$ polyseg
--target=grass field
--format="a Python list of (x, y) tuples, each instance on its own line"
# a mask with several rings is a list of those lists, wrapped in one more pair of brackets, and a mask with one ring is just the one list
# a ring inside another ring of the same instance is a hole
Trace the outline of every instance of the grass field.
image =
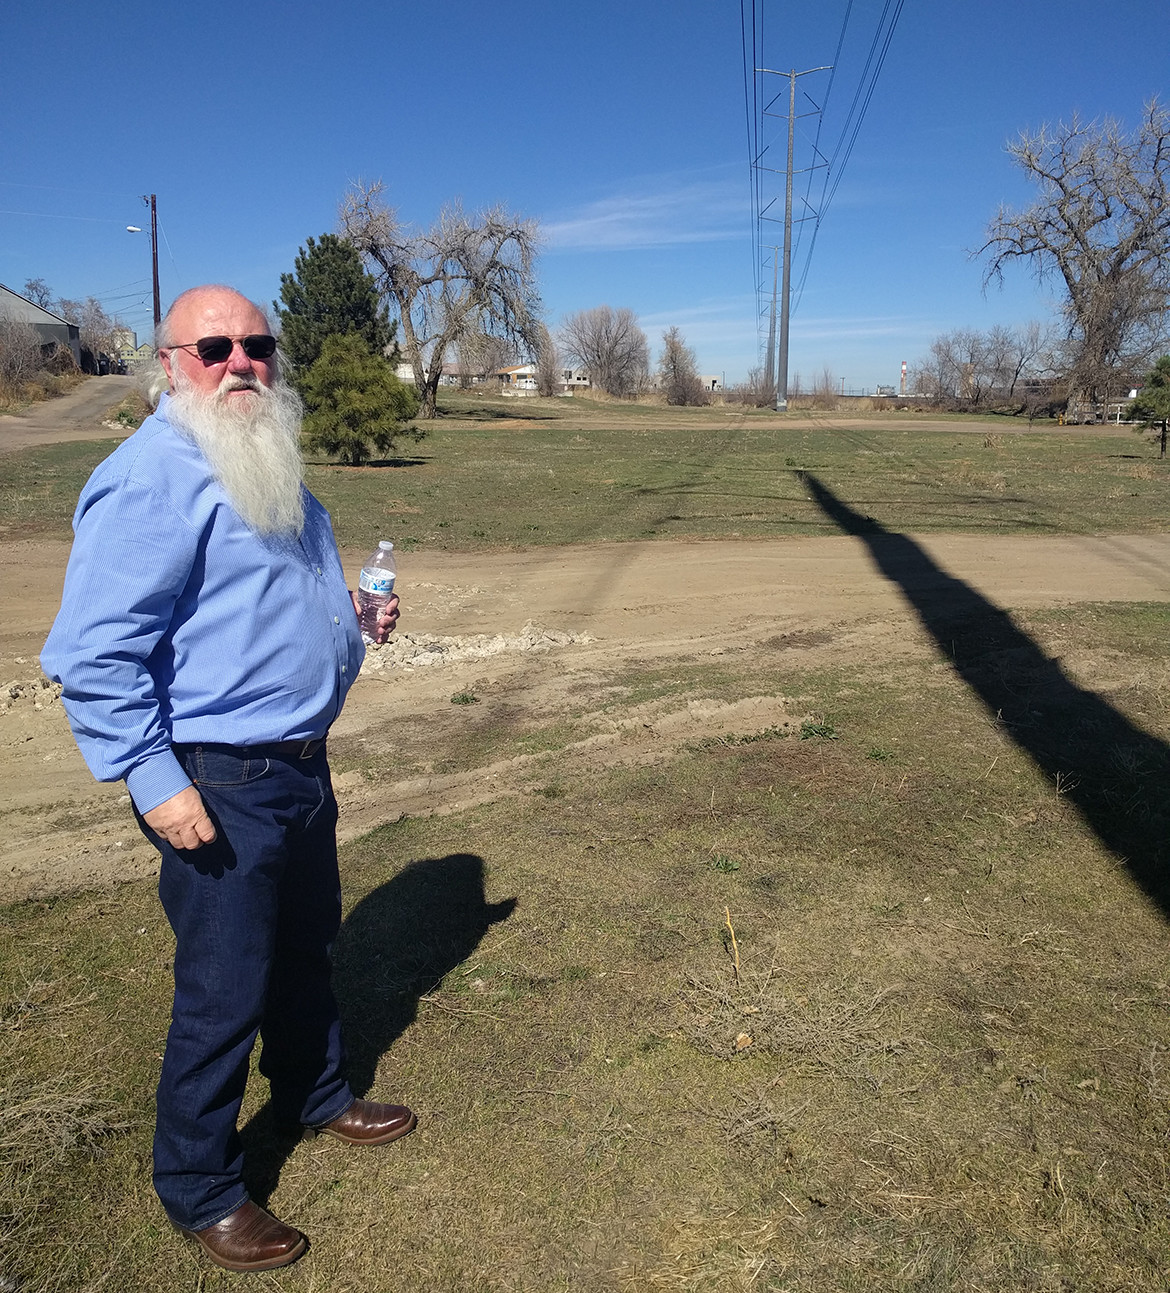
[[(314, 461), (308, 468), (309, 485), (331, 511), (341, 546), (369, 546), (377, 537), (390, 537), (404, 549), (460, 550), (660, 537), (763, 537), (834, 532), (798, 473), (811, 472), (839, 494), (904, 531), (956, 530), (1031, 533), (1137, 532), (1162, 528), (1169, 466), (1136, 430), (1099, 434), (1050, 428), (1029, 433), (1010, 419), (994, 422), (941, 418), (924, 431), (909, 418), (871, 418), (863, 428), (834, 425), (822, 415), (779, 417), (766, 411), (599, 404), (584, 400), (477, 400), (454, 393), (420, 445), (406, 442), (405, 457), (390, 465), (349, 468)], [(115, 442), (64, 444), (5, 456), (0, 493), (0, 533), (66, 537), (79, 487)]]
[[(0, 910), (0, 1290), (207, 1290), (234, 1287), (315, 1291), (709, 1290), (1101, 1293), (1170, 1288), (1170, 1001), (1166, 949), (1170, 760), (1170, 606), (1084, 605), (1007, 616), (959, 602), (945, 622), (919, 608), (929, 637), (917, 654), (799, 670), (786, 652), (627, 668), (604, 681), (618, 696), (694, 696), (697, 674), (724, 700), (768, 690), (813, 717), (799, 730), (702, 741), (661, 765), (559, 776), (555, 757), (522, 799), (379, 829), (343, 849), (347, 912), (336, 963), (357, 1089), (415, 1104), (421, 1127), (398, 1146), (362, 1153), (328, 1141), (292, 1143), (268, 1122), (263, 1080), (250, 1084), (246, 1107), (251, 1189), (313, 1238), (311, 1254), (289, 1271), (249, 1279), (206, 1268), (166, 1228), (148, 1180), (153, 1088), (168, 1020), (170, 939), (149, 883)], [(993, 438), (873, 428), (845, 433), (747, 418), (738, 429), (645, 420), (645, 430), (585, 425), (571, 429), (544, 418), (519, 428), (491, 419), (440, 422), (414, 466), (357, 473), (315, 466), (312, 485), (336, 512), (343, 543), (363, 544), (396, 519), (403, 540), (461, 548), (666, 535), (814, 533), (855, 525), (877, 546), (899, 542), (864, 521), (871, 510), (887, 529), (1164, 530), (1167, 470), (1138, 439), (1050, 433)], [(66, 446), (20, 461), (49, 535), (70, 509), (55, 502), (101, 450)], [(494, 759), (556, 737), (522, 722), (486, 737)], [(466, 740), (431, 752), (438, 767), (483, 758)], [(814, 501), (799, 468), (856, 510)], [(1024, 717), (1009, 724), (996, 710), (1008, 696)]]

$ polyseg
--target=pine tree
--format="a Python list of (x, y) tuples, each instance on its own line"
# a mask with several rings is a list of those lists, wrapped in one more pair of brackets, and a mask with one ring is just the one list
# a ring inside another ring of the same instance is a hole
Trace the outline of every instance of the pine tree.
[(1141, 419), (1143, 429), (1160, 429), (1160, 456), (1165, 458), (1167, 446), (1167, 427), (1170, 420), (1170, 355), (1163, 355), (1156, 363), (1154, 369), (1147, 374), (1135, 400), (1131, 402), (1126, 411), (1126, 417), (1130, 419)]
[(371, 353), (360, 335), (352, 332), (326, 338), (315, 362), (302, 377), (301, 388), (307, 411), (304, 424), (309, 449), (335, 456), (348, 465), (360, 466), (371, 457), (371, 447), (384, 455), (389, 453), (400, 435), (420, 441), (426, 433), (404, 424), (418, 413), (419, 403), (415, 390), (399, 381), (385, 357)]
[(281, 345), (294, 367), (297, 384), (301, 388), (306, 374), (319, 357), (327, 338), (352, 333), (359, 335), (367, 352), (379, 356), (394, 337), (395, 329), (389, 325), (385, 308), (380, 303), (373, 278), (363, 270), (358, 253), (351, 243), (333, 234), (323, 234), (318, 241), (308, 237), (306, 247), (299, 249), (293, 274), (282, 274), (280, 294), (283, 305), (273, 302), (281, 322)]

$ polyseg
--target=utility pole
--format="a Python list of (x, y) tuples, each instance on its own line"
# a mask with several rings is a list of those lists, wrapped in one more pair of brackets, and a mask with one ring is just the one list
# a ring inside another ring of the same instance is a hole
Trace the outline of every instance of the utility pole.
[(153, 320), (156, 330), (161, 320), (161, 310), (158, 268), (158, 249), (156, 195), (152, 193), (149, 197), (149, 203), (151, 214), (151, 241), (152, 263), (153, 305)]
[(789, 98), (784, 237), (783, 244), (783, 283), (780, 334), (780, 348), (775, 396), (775, 407), (777, 411), (787, 411), (791, 266), (792, 210), (796, 73), (794, 69), (789, 72)]
[(776, 258), (780, 248), (773, 246), (773, 283), (766, 357), (766, 390), (770, 400), (774, 403), (776, 395), (776, 335), (778, 262)]
[[(150, 206), (151, 218), (151, 243), (153, 302), (153, 321), (156, 332), (161, 319), (161, 310), (158, 268), (157, 213), (156, 194), (151, 194), (140, 197), (144, 204)], [(139, 226), (126, 225), (127, 231), (133, 233), (143, 232)]]
[[(787, 147), (782, 282), (780, 301), (780, 326), (775, 389), (775, 410), (784, 412), (787, 408), (790, 303), (791, 291), (791, 259), (794, 158), (795, 96), (796, 78), (816, 72), (829, 71), (831, 67), (825, 66), (798, 72), (794, 69), (784, 73), (765, 68), (757, 68), (757, 72), (788, 77), (789, 84), (789, 108), (787, 116)], [(775, 313), (775, 284), (772, 317), (774, 327)]]

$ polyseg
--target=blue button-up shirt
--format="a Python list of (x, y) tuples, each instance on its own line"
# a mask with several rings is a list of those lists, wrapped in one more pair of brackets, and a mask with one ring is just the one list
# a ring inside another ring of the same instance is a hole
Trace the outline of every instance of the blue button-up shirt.
[(98, 780), (124, 780), (139, 812), (147, 812), (191, 784), (171, 750), (171, 742), (249, 745), (322, 736), (337, 716), (365, 653), (327, 512), (306, 489), (306, 523), (301, 537), (258, 536), (239, 518), (197, 447), (168, 422), (165, 394), (156, 413), (98, 467), (82, 491), (74, 519), (75, 540), (66, 570), (63, 603), (40, 658), (45, 674), (62, 684), (64, 705), (80, 750)]

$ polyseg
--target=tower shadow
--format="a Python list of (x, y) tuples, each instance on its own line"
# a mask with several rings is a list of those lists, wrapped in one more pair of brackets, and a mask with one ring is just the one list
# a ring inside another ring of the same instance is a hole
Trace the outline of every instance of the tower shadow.
[(1136, 726), (1100, 696), (1079, 686), (1003, 611), (962, 580), (947, 573), (914, 541), (851, 509), (814, 476), (802, 471), (799, 476), (828, 519), (863, 541), (880, 573), (898, 586), (926, 629), (952, 661), (954, 669), (1005, 731), (1077, 810), (1101, 842), (1124, 864), (1133, 880), (1166, 916), (1170, 911), (1170, 747)]
[[(509, 918), (518, 901), (514, 898), (488, 904), (484, 891), (484, 861), (478, 855), (462, 853), (411, 862), (386, 883), (362, 898), (344, 920), (335, 948), (333, 986), (341, 1010), (349, 1083), (359, 1098), (370, 1092), (380, 1059), (417, 1017), (419, 998), (434, 989), (449, 972), (468, 958), (491, 926)], [(269, 1101), (248, 1122), (241, 1133), (245, 1149), (245, 1181), (250, 1194), (263, 1207), (275, 1189), (282, 1169), (302, 1132), (276, 1121)]]

